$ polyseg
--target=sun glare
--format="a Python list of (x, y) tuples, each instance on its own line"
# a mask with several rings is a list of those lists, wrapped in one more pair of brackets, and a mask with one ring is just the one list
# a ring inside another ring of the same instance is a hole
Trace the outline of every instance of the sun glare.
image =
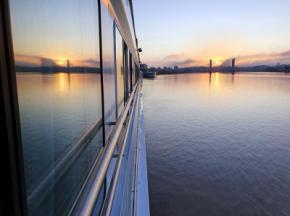
[(60, 58), (62, 59), (58, 59), (57, 62), (58, 65), (63, 66), (66, 64), (66, 59), (64, 58)]
[(222, 64), (225, 59), (224, 57), (214, 56), (216, 57), (213, 57), (211, 58), (213, 62), (213, 66), (220, 66)]

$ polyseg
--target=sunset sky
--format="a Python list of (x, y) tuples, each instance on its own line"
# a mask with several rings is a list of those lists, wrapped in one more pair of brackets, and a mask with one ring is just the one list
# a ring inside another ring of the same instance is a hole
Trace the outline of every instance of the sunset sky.
[(184, 66), (203, 65), (208, 64), (208, 59), (212, 57), (214, 65), (222, 64), (226, 59), (236, 57), (239, 65), (271, 64), (282, 63), (290, 63), (290, 15), (289, 11), (290, 5), (290, 0), (245, 0), (241, 1), (219, 0), (133, 0), (134, 10), (137, 33), (143, 52), (141, 56), (143, 62), (147, 63), (153, 66), (175, 65)]

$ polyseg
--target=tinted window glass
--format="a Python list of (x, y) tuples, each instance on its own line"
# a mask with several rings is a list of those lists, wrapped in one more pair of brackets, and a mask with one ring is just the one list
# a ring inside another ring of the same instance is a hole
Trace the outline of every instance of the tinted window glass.
[(134, 68), (135, 68), (134, 72), (135, 76), (135, 84), (138, 80), (138, 74), (139, 76), (138, 72), (139, 70), (136, 64), (134, 64)]
[(128, 87), (130, 93), (132, 90), (132, 75), (131, 77), (132, 71), (132, 66), (131, 61), (132, 63), (132, 57), (130, 52), (128, 49), (128, 57), (129, 55), (128, 62), (128, 69), (127, 73)]
[(124, 42), (124, 49), (123, 47), (124, 55), (124, 60), (125, 76), (125, 89), (126, 97), (128, 98), (130, 91), (130, 67), (129, 63), (130, 59), (127, 45)]
[(135, 81), (135, 73), (134, 60), (132, 55), (130, 52), (130, 70), (131, 84), (131, 89), (132, 91)]
[(125, 80), (124, 76), (123, 57), (123, 41), (122, 37), (119, 32), (117, 28), (116, 29), (116, 67), (117, 85), (117, 90), (118, 108), (118, 114), (119, 114), (123, 111), (124, 107), (124, 99), (125, 93), (124, 84)]
[(24, 158), (28, 205), (30, 215), (63, 215), (67, 214), (76, 198), (102, 145), (101, 79), (100, 73), (99, 54), (98, 5), (96, 0), (52, 0), (48, 1), (30, 0), (10, 0), (13, 39), (17, 77), (17, 84), (21, 123), (21, 128)]
[(108, 138), (114, 126), (113, 124), (116, 122), (116, 115), (117, 117), (116, 108), (116, 100), (115, 75), (114, 52), (114, 22), (107, 5), (103, 1), (101, 5), (102, 37), (102, 49), (103, 67), (104, 89), (104, 96), (105, 118), (106, 138)]
[(131, 72), (132, 80), (132, 86), (134, 86), (135, 82), (135, 66), (134, 61), (133, 59), (131, 63), (132, 69), (132, 74)]

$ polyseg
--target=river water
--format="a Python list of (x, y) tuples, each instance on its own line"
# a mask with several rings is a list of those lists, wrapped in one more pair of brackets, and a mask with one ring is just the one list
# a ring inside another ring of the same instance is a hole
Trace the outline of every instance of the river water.
[(210, 216), (219, 215), (223, 216), (232, 215), (250, 216), (255, 215), (264, 216), (268, 215), (275, 216), (290, 215), (290, 75), (282, 73), (241, 73), (231, 74), (215, 73), (211, 74), (203, 73), (194, 74), (162, 75), (153, 80), (144, 80), (143, 86), (146, 138), (148, 157), (150, 204), (151, 214), (158, 216), (183, 215)]

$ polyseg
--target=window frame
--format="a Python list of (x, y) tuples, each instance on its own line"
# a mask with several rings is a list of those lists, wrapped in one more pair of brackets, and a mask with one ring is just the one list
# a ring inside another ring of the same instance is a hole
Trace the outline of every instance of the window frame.
[(116, 80), (115, 78), (115, 83), (116, 89), (115, 87), (116, 103), (116, 119), (118, 120), (122, 111), (120, 113), (119, 107), (118, 88), (118, 77), (117, 70), (118, 72), (117, 63), (117, 54), (118, 56), (117, 49), (117, 35), (118, 33), (122, 40), (122, 60), (123, 80), (123, 85), (124, 89), (123, 94), (124, 98), (124, 102), (123, 104), (125, 108), (126, 102), (126, 76), (125, 67), (126, 67), (124, 58), (125, 58), (124, 48), (126, 45), (120, 30), (119, 29), (117, 25), (116, 21), (114, 21), (114, 52), (115, 70), (115, 74)]
[[(103, 148), (108, 143), (111, 138), (113, 132), (117, 121), (118, 120), (117, 105), (117, 95), (116, 74), (116, 68), (115, 53), (116, 39), (115, 27), (116, 25), (115, 18), (112, 16), (110, 8), (101, 0), (98, 0), (99, 10), (99, 29), (100, 51), (100, 64), (101, 76), (102, 84), (101, 82), (102, 94), (102, 99), (103, 121), (103, 131), (104, 141)], [(103, 59), (104, 52), (103, 41), (104, 35), (103, 31), (105, 30), (102, 23), (103, 23), (102, 18), (106, 15), (103, 10), (104, 8), (108, 11), (108, 15), (111, 16), (112, 20), (112, 26), (113, 40), (111, 41), (113, 45), (113, 61), (114, 65), (113, 69), (114, 81), (114, 91), (113, 89), (114, 95), (111, 97), (114, 98), (115, 103), (112, 108), (113, 108), (115, 112), (114, 121), (112, 122), (108, 122), (106, 121), (107, 117), (107, 111), (105, 95), (105, 89), (104, 82), (105, 84), (104, 57)], [(110, 129), (108, 131), (108, 127), (109, 125)]]
[(124, 68), (125, 84), (125, 103), (126, 103), (129, 97), (129, 92), (130, 92), (128, 88), (128, 80), (127, 76), (129, 68), (128, 67), (128, 48), (126, 43), (124, 40), (123, 45), (123, 64)]
[(2, 138), (1, 159), (3, 160), (1, 164), (4, 173), (2, 173), (4, 184), (2, 183), (2, 187), (6, 187), (1, 191), (7, 191), (1, 195), (4, 199), (2, 199), (0, 210), (1, 215), (28, 215), (27, 206), (26, 193), (22, 147), (20, 126), (20, 122), (18, 102), (16, 80), (16, 74), (14, 65), (14, 61), (12, 41), (9, 5), (8, 0), (0, 1), (0, 78), (1, 76), (0, 83), (0, 128), (1, 126), (0, 135)]
[(133, 57), (130, 51), (129, 53), (129, 57), (130, 55), (129, 62), (129, 68), (130, 66), (129, 70), (130, 82), (130, 91), (132, 91), (134, 85), (133, 84), (133, 61), (134, 63)]

